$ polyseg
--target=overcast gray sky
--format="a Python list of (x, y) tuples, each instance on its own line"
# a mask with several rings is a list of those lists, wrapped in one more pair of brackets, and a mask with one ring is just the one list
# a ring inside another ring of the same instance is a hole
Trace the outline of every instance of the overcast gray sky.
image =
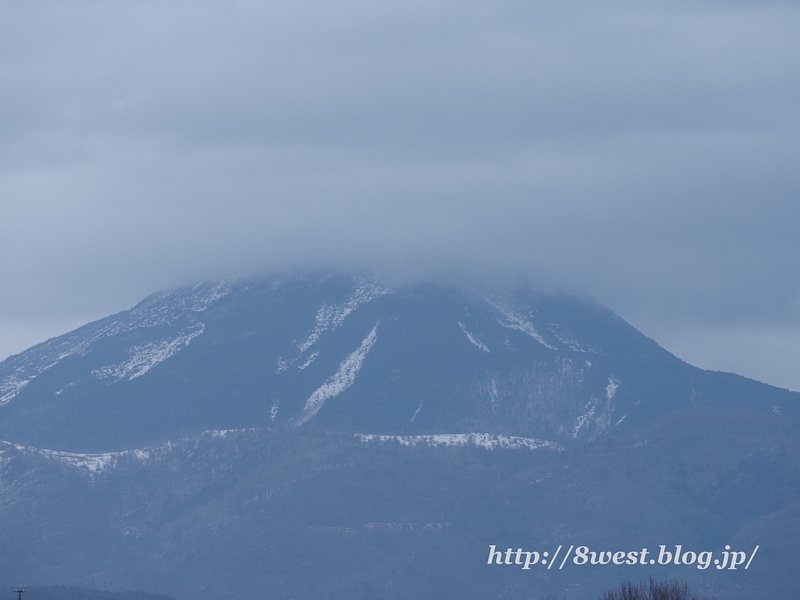
[(530, 277), (545, 286), (593, 295), (681, 358), (703, 367), (732, 371), (800, 391), (800, 3), (748, 1), (597, 2), (404, 1), (389, 3), (341, 0), (337, 2), (0, 0), (0, 358), (91, 320), (129, 307), (149, 293), (193, 280), (315, 265), (368, 268), (427, 274), (451, 270)]

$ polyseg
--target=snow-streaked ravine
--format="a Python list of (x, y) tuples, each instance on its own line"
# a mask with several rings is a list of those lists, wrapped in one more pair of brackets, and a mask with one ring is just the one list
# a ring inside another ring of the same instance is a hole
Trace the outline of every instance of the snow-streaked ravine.
[(24, 369), (19, 369), (11, 375), (5, 377), (0, 383), (0, 407), (11, 400), (29, 383), (39, 374), (54, 365), (55, 362), (40, 369), (33, 369), (26, 373)]
[(329, 329), (334, 330), (340, 326), (349, 315), (361, 305), (387, 294), (389, 290), (380, 286), (373, 282), (366, 279), (361, 279), (352, 295), (342, 304), (333, 306), (329, 305), (324, 305), (319, 308), (315, 317), (315, 329), (305, 340), (298, 345), (298, 349), (301, 354), (317, 342), (322, 334)]
[(548, 449), (558, 451), (564, 450), (560, 445), (554, 442), (532, 438), (483, 433), (453, 433), (449, 434), (411, 435), (402, 436), (394, 435), (362, 434), (355, 434), (364, 443), (376, 442), (381, 443), (397, 443), (404, 446), (428, 446), (437, 447), (460, 446), (475, 446), (491, 450), (498, 449)]
[[(389, 289), (381, 286), (366, 278), (362, 278), (357, 281), (356, 289), (343, 304), (334, 305), (323, 304), (316, 312), (314, 329), (303, 341), (295, 343), (297, 355), (293, 358), (279, 358), (277, 365), (277, 373), (285, 371), (303, 357), (304, 353), (317, 343), (325, 332), (336, 330), (345, 320), (348, 316), (360, 306), (390, 293)], [(318, 350), (308, 358), (302, 365), (298, 366), (298, 370), (302, 370), (311, 364), (318, 354)]]
[[(588, 430), (593, 423), (599, 431), (607, 430), (611, 425), (611, 417), (614, 410), (614, 404), (613, 399), (620, 384), (618, 380), (612, 377), (608, 377), (608, 383), (605, 389), (606, 393), (605, 403), (604, 407), (600, 405), (602, 399), (598, 398), (592, 398), (586, 405), (583, 414), (578, 416), (571, 434), (573, 438), (577, 439), (583, 430)], [(628, 415), (626, 414), (612, 426), (617, 427)]]
[(615, 395), (617, 390), (619, 387), (619, 381), (612, 377), (608, 377), (608, 384), (606, 387), (606, 396), (608, 401), (612, 400)]
[(490, 353), (489, 348), (484, 344), (475, 336), (467, 330), (465, 326), (461, 322), (457, 322), (462, 331), (467, 337), (470, 342), (477, 347), (486, 353)]
[(574, 351), (584, 353), (596, 353), (596, 351), (591, 345), (581, 342), (559, 325), (554, 323), (548, 326), (548, 330), (565, 346)]
[(516, 312), (510, 307), (500, 302), (488, 299), (486, 300), (502, 314), (503, 318), (496, 320), (500, 325), (509, 329), (520, 331), (528, 335), (547, 348), (553, 350), (557, 350), (557, 348), (548, 343), (535, 327), (534, 324), (522, 315)]
[(205, 327), (203, 323), (199, 323), (198, 325), (183, 331), (173, 338), (136, 346), (129, 349), (129, 359), (122, 364), (105, 366), (91, 372), (97, 378), (113, 378), (117, 380), (127, 379), (132, 380), (144, 374), (158, 364), (169, 358), (189, 344), (195, 338), (204, 333)]
[(0, 363), (0, 368), (8, 374), (0, 377), (0, 405), (6, 404), (22, 391), (29, 382), (64, 359), (74, 355), (85, 355), (94, 342), (139, 328), (173, 324), (179, 317), (189, 317), (195, 327), (201, 323), (192, 315), (203, 312), (213, 303), (230, 293), (232, 287), (228, 281), (213, 285), (199, 284), (193, 288), (167, 291), (155, 294), (131, 309), (86, 325), (75, 331), (49, 340), (11, 357)]
[(316, 351), (309, 356), (309, 357), (302, 365), (298, 366), (298, 370), (303, 370), (312, 364), (315, 359), (319, 356), (319, 351)]
[(306, 402), (301, 417), (295, 422), (295, 426), (300, 426), (313, 418), (322, 407), (325, 401), (338, 395), (347, 389), (353, 384), (365, 358), (377, 339), (378, 322), (362, 342), (359, 348), (349, 355), (340, 365), (336, 373), (329, 378), (318, 389), (313, 392)]
[(582, 414), (577, 417), (575, 424), (571, 433), (573, 438), (577, 439), (583, 430), (588, 428), (595, 418), (596, 411), (599, 399), (593, 397), (586, 405)]

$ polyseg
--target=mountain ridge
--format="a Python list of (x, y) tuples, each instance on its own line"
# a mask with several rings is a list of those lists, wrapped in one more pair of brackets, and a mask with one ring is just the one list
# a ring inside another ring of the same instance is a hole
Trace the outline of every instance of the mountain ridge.
[[(488, 295), (426, 283), (389, 288), (365, 277), (333, 277), (211, 282), (151, 295), (135, 306), (43, 343), (0, 363), (0, 437), (14, 440), (14, 431), (39, 431), (39, 437), (15, 440), (65, 450), (81, 450), (79, 437), (57, 433), (82, 428), (65, 407), (103, 418), (109, 436), (96, 435), (95, 451), (113, 450), (100, 444), (127, 438), (129, 447), (189, 431), (280, 425), (307, 426), (374, 434), (494, 433), (535, 437), (590, 436), (636, 419), (637, 406), (645, 399), (655, 412), (712, 401), (705, 382), (712, 378), (732, 389), (728, 403), (745, 384), (693, 368), (651, 341), (606, 308), (565, 295), (532, 297), (528, 291)], [(659, 370), (658, 388), (640, 382)], [(144, 414), (158, 415), (166, 425), (145, 422)], [(237, 403), (228, 409), (219, 399), (223, 395)], [(624, 400), (632, 382), (637, 398)], [(744, 394), (751, 406), (755, 391)], [(550, 425), (535, 426), (545, 416)], [(138, 435), (130, 435), (139, 420)], [(677, 389), (675, 381), (691, 389)]]

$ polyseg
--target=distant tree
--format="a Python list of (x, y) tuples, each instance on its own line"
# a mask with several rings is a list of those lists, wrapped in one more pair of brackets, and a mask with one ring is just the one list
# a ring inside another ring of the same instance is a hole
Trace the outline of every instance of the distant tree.
[(617, 589), (606, 591), (601, 600), (716, 600), (705, 596), (701, 599), (692, 593), (687, 583), (676, 580), (655, 581), (651, 576), (648, 584), (643, 582), (635, 585), (629, 581), (623, 584)]

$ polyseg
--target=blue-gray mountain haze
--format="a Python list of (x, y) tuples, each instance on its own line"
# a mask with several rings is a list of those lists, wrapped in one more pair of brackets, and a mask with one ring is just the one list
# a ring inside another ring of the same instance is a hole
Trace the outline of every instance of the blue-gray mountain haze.
[[(3, 580), (159, 592), (181, 600), (221, 598), (539, 598), (545, 594), (590, 599), (623, 579), (676, 575), (721, 598), (794, 598), (800, 584), (795, 564), (800, 545), (800, 395), (730, 374), (704, 371), (679, 360), (605, 308), (582, 298), (516, 289), (454, 287), (433, 283), (386, 285), (368, 276), (328, 274), (214, 282), (152, 295), (134, 307), (38, 345), (0, 363), (0, 559)], [(488, 546), (539, 548), (584, 544), (599, 550), (632, 550), (664, 544), (719, 551), (724, 545), (761, 550), (748, 571), (705, 571), (683, 566), (523, 570), (486, 565)]]

